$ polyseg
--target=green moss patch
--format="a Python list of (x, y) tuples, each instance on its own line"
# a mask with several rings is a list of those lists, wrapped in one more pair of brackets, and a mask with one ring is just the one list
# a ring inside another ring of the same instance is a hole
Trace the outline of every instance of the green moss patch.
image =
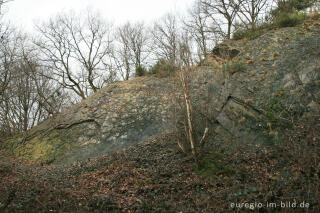
[(22, 136), (16, 137), (9, 140), (1, 146), (1, 147), (14, 155), (27, 158), (33, 160), (41, 161), (47, 163), (51, 163), (59, 159), (64, 159), (65, 154), (75, 149), (80, 146), (78, 139), (83, 132), (86, 126), (85, 124), (81, 124), (68, 129), (52, 130), (49, 134), (43, 135), (39, 135), (29, 140), (24, 141)]
[(204, 158), (200, 160), (199, 164), (195, 169), (195, 173), (204, 177), (209, 178), (213, 176), (224, 177), (224, 176), (231, 177), (234, 173), (234, 172), (228, 165), (227, 166), (223, 160), (224, 155), (222, 153), (216, 152), (211, 152), (209, 155)]
[(222, 68), (223, 72), (226, 72), (230, 74), (231, 75), (232, 75), (238, 72), (244, 71), (246, 69), (246, 65), (244, 61), (240, 60), (238, 61), (231, 61), (224, 64)]

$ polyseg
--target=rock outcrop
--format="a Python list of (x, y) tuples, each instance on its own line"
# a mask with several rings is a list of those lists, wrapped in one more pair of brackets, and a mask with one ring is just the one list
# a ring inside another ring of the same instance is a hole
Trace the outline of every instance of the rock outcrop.
[(142, 141), (151, 136), (162, 132), (171, 127), (167, 122), (170, 100), (169, 94), (166, 88), (171, 84), (167, 81), (150, 77), (143, 77), (124, 82), (116, 82), (102, 89), (92, 96), (80, 103), (73, 106), (61, 113), (49, 119), (44, 121), (34, 128), (25, 133), (7, 141), (3, 146), (7, 149), (12, 151), (16, 155), (49, 162), (71, 162), (75, 160), (89, 158), (104, 153), (110, 152), (136, 143)]
[[(198, 66), (192, 79), (192, 95), (194, 104), (199, 105), (209, 101), (209, 107), (212, 112), (211, 119), (212, 123), (210, 131), (214, 133), (214, 140), (219, 143), (237, 142), (244, 143), (249, 141), (267, 145), (281, 139), (281, 132), (288, 128), (299, 119), (319, 113), (320, 104), (320, 27), (318, 22), (307, 22), (301, 26), (270, 31), (254, 40), (226, 41), (220, 47), (216, 48), (212, 55)], [(33, 129), (24, 134), (11, 139), (2, 144), (2, 148), (9, 150), (18, 155), (46, 161), (67, 162), (94, 156), (137, 143), (153, 135), (172, 129), (170, 118), (172, 107), (171, 97), (173, 89), (174, 79), (143, 77), (124, 82), (119, 82), (111, 84), (83, 102), (74, 106), (62, 113), (43, 122)], [(204, 96), (209, 90), (209, 100)], [(224, 57), (224, 52), (229, 57)]]

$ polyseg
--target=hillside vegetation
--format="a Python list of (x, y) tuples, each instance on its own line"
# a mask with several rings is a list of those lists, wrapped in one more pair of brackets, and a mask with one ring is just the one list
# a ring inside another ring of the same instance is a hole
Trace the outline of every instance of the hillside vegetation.
[[(188, 73), (192, 106), (195, 113), (195, 131), (201, 136), (205, 126), (209, 127), (209, 132), (201, 158), (196, 165), (191, 156), (182, 152), (177, 142), (186, 139), (175, 119), (181, 115), (176, 109), (183, 111), (183, 95), (175, 75), (164, 78), (158, 78), (153, 76), (137, 77), (129, 81), (112, 83), (80, 103), (44, 121), (30, 130), (1, 143), (0, 192), (0, 208), (6, 212), (89, 212), (219, 212), (259, 210), (265, 212), (285, 211), (318, 212), (320, 208), (320, 155), (320, 21), (308, 19), (294, 27), (268, 29), (255, 38), (244, 38), (237, 40), (227, 40), (215, 47), (209, 56)], [(297, 202), (298, 208), (280, 206), (281, 202)], [(276, 203), (274, 208), (262, 208), (258, 204)], [(243, 203), (250, 206), (239, 208), (231, 205)]]

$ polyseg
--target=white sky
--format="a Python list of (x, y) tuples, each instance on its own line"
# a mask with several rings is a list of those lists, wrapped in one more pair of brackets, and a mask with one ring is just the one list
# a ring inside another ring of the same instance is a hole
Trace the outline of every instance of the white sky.
[(51, 17), (62, 11), (74, 10), (76, 12), (81, 12), (88, 8), (99, 11), (106, 20), (113, 21), (116, 26), (127, 21), (144, 21), (147, 23), (151, 22), (159, 18), (169, 12), (182, 13), (186, 11), (195, 0), (14, 0), (8, 3), (7, 4), (4, 9), (5, 13), (5, 18), (15, 25), (22, 28), (26, 31), (32, 32), (34, 21), (46, 21)]

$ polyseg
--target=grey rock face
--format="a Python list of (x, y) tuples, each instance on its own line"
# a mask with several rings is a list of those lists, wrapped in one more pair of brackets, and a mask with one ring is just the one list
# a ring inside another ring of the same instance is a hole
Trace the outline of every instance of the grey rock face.
[[(257, 39), (252, 41), (230, 41), (223, 44), (223, 48), (232, 50), (237, 49), (239, 53), (230, 63), (242, 63), (243, 70), (235, 72), (228, 72), (229, 70), (225, 70), (221, 72), (217, 69), (211, 79), (207, 77), (207, 81), (215, 88), (211, 94), (211, 106), (216, 109), (214, 117), (219, 125), (215, 129), (216, 139), (223, 143), (229, 140), (236, 142), (246, 143), (249, 139), (257, 143), (267, 145), (276, 141), (279, 139), (280, 134), (300, 119), (317, 114), (319, 115), (320, 109), (320, 55), (314, 53), (320, 53), (320, 29), (315, 25), (308, 32), (299, 27), (293, 28), (285, 28), (275, 31), (269, 32)], [(223, 79), (220, 87), (216, 79)], [(212, 57), (219, 58), (219, 55)], [(211, 72), (208, 68), (207, 73)]]
[[(190, 82), (192, 101), (195, 106), (203, 106), (209, 102), (211, 124), (210, 131), (214, 133), (214, 140), (222, 143), (230, 141), (244, 143), (250, 141), (266, 145), (275, 141), (283, 130), (302, 117), (311, 116), (315, 113), (319, 113), (320, 105), (320, 54), (313, 53), (320, 53), (320, 28), (316, 25), (311, 25), (308, 32), (300, 27), (290, 28), (285, 28), (275, 31), (271, 31), (252, 41), (227, 41), (215, 49), (214, 54), (197, 68)], [(95, 156), (135, 144), (161, 132), (173, 129), (172, 122), (172, 96), (180, 94), (175, 88), (175, 79), (161, 79), (150, 77), (141, 77), (129, 81), (114, 83), (104, 88), (86, 100), (43, 122), (22, 136), (11, 139), (4, 143), (3, 147), (17, 155), (24, 156), (34, 159), (55, 162), (69, 162)], [(228, 59), (224, 58), (222, 52), (231, 54)]]

